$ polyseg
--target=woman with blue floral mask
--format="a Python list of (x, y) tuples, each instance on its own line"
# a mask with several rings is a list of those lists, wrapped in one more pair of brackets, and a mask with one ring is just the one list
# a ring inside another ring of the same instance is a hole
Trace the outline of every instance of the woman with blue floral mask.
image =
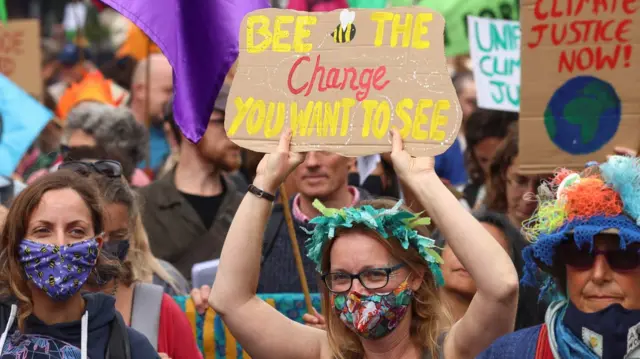
[(517, 275), (509, 256), (482, 226), (464, 209), (435, 174), (433, 158), (412, 158), (403, 148), (403, 142), (398, 132), (394, 129), (392, 159), (395, 170), (401, 181), (411, 189), (449, 240), (449, 244), (477, 284), (478, 292), (465, 316), (450, 328), (439, 327), (441, 313), (435, 286), (442, 279), (437, 263), (442, 260), (433, 249), (434, 241), (428, 237), (424, 225), (430, 221), (406, 210), (401, 203), (380, 201), (367, 202), (353, 208), (331, 209), (316, 201), (317, 217), (310, 222), (316, 224), (306, 243), (309, 258), (317, 265), (324, 283), (323, 307), (327, 322), (327, 331), (291, 322), (255, 295), (259, 276), (263, 230), (271, 208), (272, 195), (285, 178), (303, 159), (302, 154), (289, 152), (291, 132), (284, 133), (276, 151), (264, 157), (257, 169), (257, 176), (237, 212), (225, 241), (219, 267), (209, 301), (212, 308), (221, 316), (233, 335), (250, 355), (265, 358), (361, 358), (374, 359), (473, 358), (500, 336), (513, 330), (518, 290)]
[[(163, 267), (151, 253), (139, 212), (135, 194), (122, 175), (122, 169), (117, 161), (97, 161), (86, 159), (82, 161), (65, 161), (59, 168), (68, 169), (92, 178), (96, 183), (103, 200), (105, 217), (104, 230), (109, 236), (103, 245), (103, 252), (122, 263), (124, 275), (120, 278), (115, 278), (99, 288), (90, 287), (86, 289), (112, 294), (116, 300), (115, 306), (125, 323), (145, 335), (155, 349), (162, 355), (166, 355), (173, 359), (197, 359), (202, 358), (194, 336), (187, 334), (192, 332), (191, 327), (186, 315), (165, 291), (170, 287), (152, 284), (152, 274)], [(174, 267), (173, 273), (179, 273)]]
[(22, 192), (15, 200), (9, 211), (0, 242), (0, 283), (5, 299), (14, 299), (10, 314), (2, 330), (0, 341), (0, 358), (31, 358), (35, 359), (66, 358), (96, 359), (107, 358), (158, 358), (157, 354), (144, 336), (124, 326), (121, 316), (116, 312), (113, 297), (103, 294), (80, 294), (83, 285), (98, 285), (108, 278), (117, 278), (120, 274), (120, 265), (101, 255), (103, 222), (100, 198), (95, 185), (91, 180), (69, 171), (60, 171), (40, 178)]

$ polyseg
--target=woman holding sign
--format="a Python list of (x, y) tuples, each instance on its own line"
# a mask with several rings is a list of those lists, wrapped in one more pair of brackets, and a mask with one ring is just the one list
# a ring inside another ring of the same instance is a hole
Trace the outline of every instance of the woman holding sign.
[(325, 331), (292, 322), (255, 295), (259, 275), (262, 233), (271, 209), (270, 196), (263, 193), (273, 193), (292, 170), (303, 161), (303, 155), (289, 151), (291, 132), (282, 135), (276, 152), (266, 155), (259, 165), (256, 178), (233, 220), (222, 253), (219, 270), (209, 300), (210, 305), (222, 318), (238, 341), (249, 354), (263, 358), (411, 358), (473, 358), (500, 336), (513, 330), (518, 295), (518, 278), (509, 256), (482, 226), (462, 207), (435, 174), (433, 158), (413, 158), (404, 150), (401, 136), (394, 130), (392, 158), (397, 175), (416, 193), (419, 200), (449, 239), (449, 244), (477, 284), (478, 292), (465, 316), (450, 328), (440, 328), (438, 323), (441, 316), (436, 286), (441, 279), (438, 263), (442, 260), (433, 249), (433, 241), (425, 236), (424, 226), (429, 220), (410, 213), (399, 203), (372, 201), (356, 208), (330, 209), (316, 201), (315, 206), (323, 214), (311, 221), (316, 225), (307, 243), (308, 256), (318, 264), (326, 288), (322, 294), (327, 327)]

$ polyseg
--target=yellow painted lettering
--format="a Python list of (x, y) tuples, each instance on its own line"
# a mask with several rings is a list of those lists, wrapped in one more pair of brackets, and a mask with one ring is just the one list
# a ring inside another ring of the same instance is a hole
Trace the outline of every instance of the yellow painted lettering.
[(293, 42), (294, 51), (300, 53), (311, 52), (314, 46), (310, 43), (306, 43), (303, 41), (311, 35), (311, 31), (306, 27), (309, 25), (315, 25), (317, 22), (317, 16), (310, 16), (298, 16), (296, 19)]
[(307, 129), (311, 118), (314, 105), (314, 101), (309, 101), (304, 109), (298, 112), (298, 105), (296, 102), (292, 102), (290, 107), (291, 119), (291, 124), (292, 132), (295, 137), (299, 132), (300, 136), (306, 136)]
[(376, 32), (374, 42), (374, 47), (379, 47), (383, 45), (384, 36), (385, 22), (390, 21), (394, 18), (393, 13), (389, 12), (374, 12), (371, 16), (371, 20), (377, 23), (376, 28)]
[(403, 126), (400, 130), (400, 136), (404, 139), (411, 133), (412, 129), (412, 119), (410, 115), (406, 111), (406, 109), (412, 110), (415, 102), (410, 98), (404, 98), (397, 103), (396, 110), (396, 114), (403, 122)]
[(382, 101), (378, 106), (375, 113), (374, 119), (373, 130), (373, 134), (377, 139), (381, 139), (385, 137), (389, 131), (389, 127), (391, 115), (390, 106), (388, 101)]
[(252, 105), (254, 101), (253, 97), (248, 98), (244, 103), (241, 97), (237, 97), (233, 100), (236, 107), (237, 112), (232, 121), (231, 125), (227, 131), (227, 136), (233, 136), (241, 125), (244, 119)]
[(336, 101), (333, 104), (329, 102), (325, 103), (324, 116), (322, 136), (336, 136), (337, 132), (339, 115), (340, 115), (340, 102)]
[[(248, 17), (247, 20), (246, 45), (248, 53), (255, 54), (260, 53), (268, 49), (272, 41), (272, 35), (269, 29), (270, 21), (268, 17), (264, 15), (254, 15)], [(261, 35), (264, 39), (260, 43), (256, 44), (255, 34)], [(259, 26), (257, 30), (254, 27)]]
[(413, 30), (412, 41), (412, 47), (416, 49), (426, 49), (430, 47), (430, 41), (422, 39), (422, 36), (428, 34), (428, 26), (425, 24), (433, 20), (433, 13), (421, 13), (417, 14)]
[(440, 128), (448, 123), (448, 116), (444, 115), (441, 115), (441, 111), (450, 109), (450, 102), (447, 100), (437, 100), (432, 117), (430, 127), (431, 139), (437, 141), (444, 141), (446, 133), (442, 130)]
[(324, 103), (321, 101), (317, 101), (314, 105), (310, 124), (308, 129), (309, 129), (308, 135), (312, 137), (314, 130), (317, 136), (322, 136), (323, 118), (323, 111)]
[(247, 133), (250, 135), (254, 135), (259, 132), (262, 127), (264, 123), (265, 117), (265, 104), (263, 100), (257, 100), (251, 108), (247, 117)]
[(364, 116), (364, 121), (362, 131), (362, 137), (367, 138), (370, 133), (371, 124), (374, 112), (378, 105), (378, 101), (374, 100), (363, 100), (362, 104), (365, 111)]
[(294, 16), (290, 15), (285, 15), (281, 16), (277, 16), (274, 23), (273, 44), (273, 52), (291, 52), (291, 45), (288, 43), (281, 43), (281, 40), (289, 38), (290, 32), (282, 29), (282, 24), (292, 24), (294, 21)]
[(340, 136), (343, 137), (347, 135), (349, 127), (349, 122), (351, 117), (350, 112), (351, 109), (356, 103), (355, 99), (351, 98), (343, 98), (342, 101), (343, 114), (342, 119), (340, 130)]
[(270, 103), (268, 108), (267, 115), (264, 132), (265, 134), (265, 138), (271, 138), (277, 136), (281, 131), (284, 125), (285, 117), (285, 104), (282, 102), (277, 102), (277, 110), (274, 109), (274, 104)]
[(413, 139), (418, 140), (427, 140), (429, 136), (428, 132), (420, 128), (422, 124), (427, 124), (429, 119), (428, 116), (423, 113), (423, 109), (433, 107), (433, 101), (430, 99), (420, 99), (417, 106), (416, 111), (415, 119), (413, 124), (412, 135)]
[(405, 22), (403, 23), (400, 22), (403, 16), (402, 14), (395, 14), (393, 18), (391, 30), (390, 45), (392, 48), (397, 46), (398, 42), (398, 37), (402, 35), (402, 47), (405, 48), (409, 46), (411, 38), (411, 34), (413, 19), (413, 14), (405, 14)]

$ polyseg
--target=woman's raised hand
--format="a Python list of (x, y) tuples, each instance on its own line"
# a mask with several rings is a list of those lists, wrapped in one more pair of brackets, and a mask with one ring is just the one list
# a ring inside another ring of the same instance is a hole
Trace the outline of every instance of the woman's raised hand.
[(394, 169), (400, 180), (406, 183), (410, 183), (423, 177), (424, 176), (435, 176), (435, 161), (433, 157), (412, 157), (404, 148), (403, 140), (398, 130), (394, 128), (391, 132), (392, 136), (392, 148), (391, 157)]
[(304, 159), (303, 153), (294, 153), (290, 151), (290, 145), (292, 134), (290, 129), (283, 132), (281, 136), (277, 147), (275, 151), (264, 156), (257, 167), (254, 185), (259, 188), (270, 193), (274, 193), (283, 182), (290, 172), (292, 172)]

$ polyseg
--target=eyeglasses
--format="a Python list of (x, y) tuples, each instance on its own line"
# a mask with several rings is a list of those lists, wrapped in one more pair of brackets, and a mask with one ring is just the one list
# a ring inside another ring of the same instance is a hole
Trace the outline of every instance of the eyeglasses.
[(579, 248), (573, 243), (566, 243), (561, 245), (558, 249), (559, 262), (566, 264), (578, 270), (586, 270), (592, 268), (594, 264), (596, 256), (600, 255), (604, 256), (610, 268), (615, 271), (628, 271), (636, 269), (640, 266), (640, 245), (630, 245), (625, 249), (602, 250), (595, 248), (591, 250), (586, 246)]
[(87, 176), (91, 173), (97, 173), (108, 177), (119, 178), (122, 174), (122, 167), (119, 162), (111, 160), (100, 160), (95, 162), (73, 161), (65, 162), (60, 165), (58, 169), (65, 169), (73, 171), (82, 175)]
[(393, 273), (404, 266), (404, 264), (399, 264), (389, 268), (378, 268), (368, 269), (356, 274), (340, 272), (329, 273), (322, 275), (322, 279), (329, 290), (335, 293), (342, 293), (350, 290), (354, 279), (358, 279), (362, 285), (364, 287), (369, 290), (375, 290), (383, 288), (388, 284), (390, 276)]

